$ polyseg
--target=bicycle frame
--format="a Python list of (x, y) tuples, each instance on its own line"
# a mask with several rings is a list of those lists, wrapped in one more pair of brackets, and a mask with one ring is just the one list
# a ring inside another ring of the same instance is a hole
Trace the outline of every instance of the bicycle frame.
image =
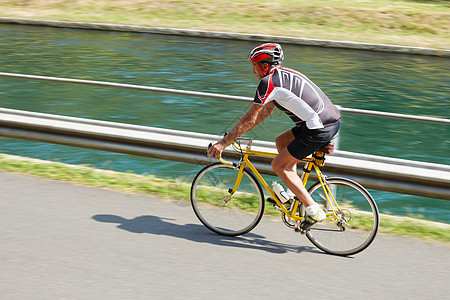
[[(256, 168), (249, 159), (250, 155), (273, 157), (277, 156), (277, 154), (268, 152), (252, 150), (251, 145), (252, 139), (245, 139), (241, 138), (240, 140), (250, 140), (245, 150), (233, 140), (232, 144), (235, 149), (242, 152), (243, 155), (238, 164), (224, 160), (220, 156), (219, 161), (224, 164), (239, 167), (238, 175), (234, 186), (228, 197), (223, 202), (228, 202), (239, 186), (243, 175), (243, 170), (246, 166), (250, 169), (274, 200), (287, 217), (296, 222), (301, 221), (304, 216), (296, 216), (295, 214), (301, 201), (295, 201), (293, 206), (288, 211)], [(343, 221), (336, 213), (336, 210), (339, 211), (339, 207), (329, 187), (326, 183), (326, 179), (320, 170), (318, 164), (323, 165), (323, 161), (325, 153), (317, 150), (315, 158), (314, 156), (305, 158), (301, 161), (306, 162), (301, 179), (305, 187), (312, 169), (314, 169), (325, 194), (327, 203), (333, 214), (326, 213), (328, 214), (326, 215), (336, 221)]]

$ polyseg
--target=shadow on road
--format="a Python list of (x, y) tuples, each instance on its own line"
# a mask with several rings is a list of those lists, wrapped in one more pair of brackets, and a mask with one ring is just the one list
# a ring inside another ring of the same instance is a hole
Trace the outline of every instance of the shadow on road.
[(106, 214), (99, 214), (92, 217), (95, 221), (109, 223), (117, 223), (120, 229), (135, 233), (145, 233), (159, 235), (165, 235), (189, 240), (194, 242), (215, 244), (216, 245), (230, 247), (247, 248), (266, 251), (272, 253), (282, 253), (293, 252), (297, 253), (306, 252), (323, 253), (311, 246), (301, 246), (285, 244), (266, 240), (264, 236), (249, 233), (244, 236), (234, 237), (223, 236), (211, 232), (202, 225), (192, 224), (181, 225), (169, 222), (175, 219), (163, 218), (150, 215), (140, 216), (133, 219), (127, 219), (119, 216)]

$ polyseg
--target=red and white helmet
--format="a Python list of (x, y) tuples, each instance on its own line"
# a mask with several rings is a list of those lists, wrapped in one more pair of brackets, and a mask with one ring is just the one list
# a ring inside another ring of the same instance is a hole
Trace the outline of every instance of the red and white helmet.
[(283, 51), (280, 45), (276, 43), (266, 43), (260, 45), (256, 47), (251, 51), (249, 55), (248, 60), (252, 62), (267, 62), (275, 65), (280, 64), (284, 57)]

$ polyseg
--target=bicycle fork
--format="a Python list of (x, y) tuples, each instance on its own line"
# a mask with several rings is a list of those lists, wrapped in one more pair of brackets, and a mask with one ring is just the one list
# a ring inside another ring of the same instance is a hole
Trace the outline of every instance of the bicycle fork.
[[(228, 202), (239, 187), (240, 184), (243, 177), (243, 172), (244, 174), (243, 168), (244, 170), (245, 166), (244, 164), (240, 164), (239, 167), (239, 171), (233, 188), (230, 188), (228, 191), (229, 194), (223, 201), (224, 204), (228, 203)], [(238, 168), (237, 164), (235, 167), (236, 168)]]

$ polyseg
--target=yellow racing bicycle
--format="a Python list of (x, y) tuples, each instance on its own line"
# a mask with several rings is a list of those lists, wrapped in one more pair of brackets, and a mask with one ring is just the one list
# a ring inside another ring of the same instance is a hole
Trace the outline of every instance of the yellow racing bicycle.
[[(276, 153), (252, 150), (252, 139), (244, 138), (239, 138), (232, 142), (233, 147), (240, 155), (239, 162), (233, 162), (222, 159), (203, 168), (194, 178), (191, 188), (191, 204), (198, 219), (208, 228), (214, 232), (222, 235), (235, 236), (247, 233), (257, 226), (263, 215), (265, 208), (265, 197), (261, 185), (266, 189), (270, 197), (268, 201), (273, 204), (275, 209), (281, 212), (281, 218), (284, 224), (295, 231), (300, 232), (300, 224), (304, 216), (304, 208), (301, 202), (296, 198), (289, 201), (280, 200), (255, 167), (250, 160), (250, 156), (276, 157)], [(312, 197), (326, 213), (326, 220), (316, 224), (305, 232), (306, 237), (317, 247), (327, 253), (344, 256), (355, 254), (367, 248), (375, 238), (379, 224), (379, 214), (377, 206), (373, 198), (365, 188), (353, 180), (339, 177), (328, 177), (319, 170), (324, 164), (326, 148), (322, 148), (309, 157), (302, 160), (305, 164), (303, 169), (302, 180), (305, 187), (313, 169), (316, 173), (318, 181), (312, 184), (308, 190)]]

